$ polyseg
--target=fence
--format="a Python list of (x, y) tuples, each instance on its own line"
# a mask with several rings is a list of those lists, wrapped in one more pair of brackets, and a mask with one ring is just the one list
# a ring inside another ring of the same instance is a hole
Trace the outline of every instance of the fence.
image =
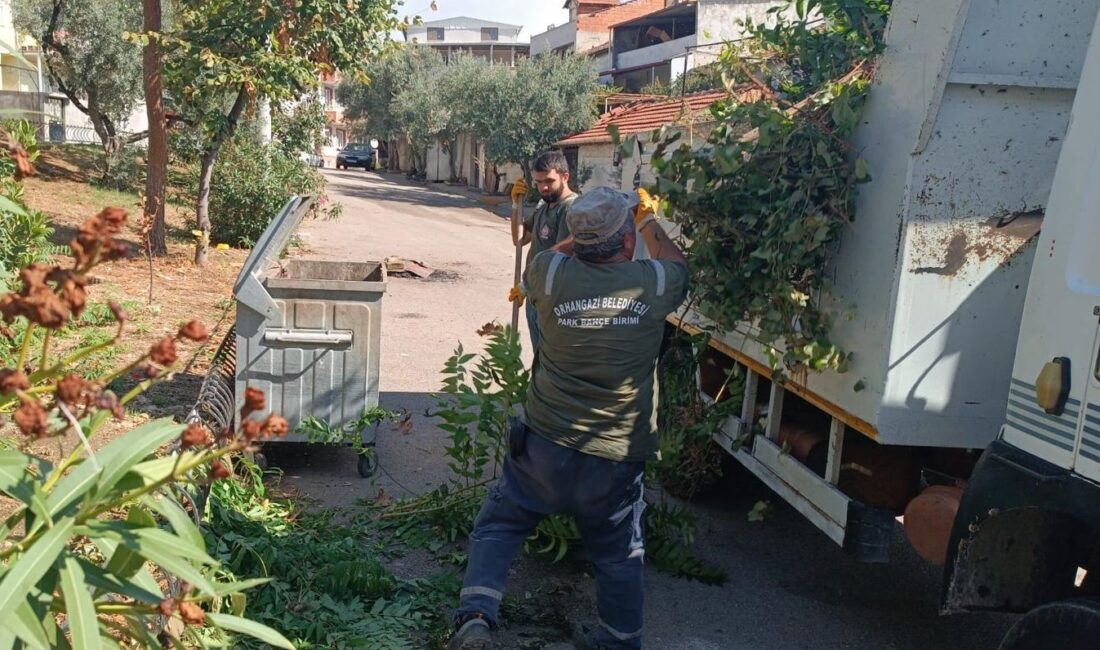
[[(36, 126), (40, 142), (88, 144), (101, 144), (101, 140), (93, 127), (87, 124), (70, 124), (57, 115), (64, 111), (58, 99), (44, 93), (0, 90), (0, 117), (5, 120), (20, 119), (26, 120)], [(121, 137), (128, 134), (120, 132)]]

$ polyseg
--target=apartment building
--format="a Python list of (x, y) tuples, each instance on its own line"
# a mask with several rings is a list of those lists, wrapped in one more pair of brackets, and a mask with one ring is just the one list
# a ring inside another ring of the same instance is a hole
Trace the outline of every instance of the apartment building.
[(459, 54), (464, 53), (500, 65), (514, 66), (516, 62), (530, 55), (530, 44), (519, 40), (522, 26), (501, 23), (467, 17), (455, 17), (426, 22), (408, 29), (406, 40), (431, 47), (439, 52), (447, 62)]

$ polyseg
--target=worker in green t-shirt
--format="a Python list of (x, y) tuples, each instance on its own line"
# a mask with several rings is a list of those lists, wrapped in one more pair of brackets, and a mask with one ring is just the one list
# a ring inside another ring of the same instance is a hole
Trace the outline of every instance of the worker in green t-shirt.
[[(644, 462), (656, 453), (655, 370), (667, 316), (682, 304), (687, 292), (688, 269), (682, 252), (655, 220), (656, 202), (641, 190), (637, 196), (599, 187), (574, 200), (566, 218), (572, 236), (555, 247), (536, 255), (524, 273), (523, 292), (535, 310), (542, 334), (525, 405), (525, 421), (513, 427), (501, 480), (493, 487), (475, 522), (459, 609), (454, 613), (457, 631), (447, 650), (490, 649), (506, 578), (514, 555), (543, 518), (559, 512), (574, 517), (596, 571), (599, 626), (579, 626), (575, 641), (580, 648), (641, 649), (644, 542), (642, 528)], [(639, 232), (652, 259), (633, 260)]]
[[(569, 187), (570, 172), (566, 158), (560, 151), (547, 151), (538, 156), (532, 164), (532, 177), (541, 199), (534, 211), (523, 220), (521, 235), (513, 225), (513, 239), (515, 244), (529, 247), (526, 258), (527, 267), (538, 254), (558, 244), (570, 235), (565, 217), (570, 206), (577, 196)], [(540, 333), (534, 310), (529, 304), (526, 313), (533, 350), (538, 348)], [(514, 205), (518, 205), (517, 200), (526, 196), (528, 189), (526, 182), (521, 179), (514, 184), (512, 193)]]

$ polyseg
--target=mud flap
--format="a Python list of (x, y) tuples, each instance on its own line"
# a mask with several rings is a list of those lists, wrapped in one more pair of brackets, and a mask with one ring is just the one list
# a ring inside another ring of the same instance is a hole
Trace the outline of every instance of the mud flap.
[(884, 563), (889, 561), (889, 551), (895, 532), (896, 523), (894, 514), (890, 511), (872, 507), (852, 499), (849, 503), (844, 540), (844, 550), (862, 562), (875, 563)]

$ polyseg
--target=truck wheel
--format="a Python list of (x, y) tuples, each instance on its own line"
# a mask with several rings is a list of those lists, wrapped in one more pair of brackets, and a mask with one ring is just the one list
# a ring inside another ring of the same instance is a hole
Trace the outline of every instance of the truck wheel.
[(1000, 645), (1000, 650), (1045, 650), (1055, 648), (1062, 650), (1090, 650), (1096, 647), (1097, 639), (1100, 639), (1100, 599), (1078, 598), (1046, 604), (1032, 610), (1020, 619), (1009, 631)]
[(371, 448), (363, 454), (359, 455), (358, 460), (357, 468), (359, 475), (363, 478), (371, 478), (377, 472), (378, 466), (378, 460), (375, 450)]

